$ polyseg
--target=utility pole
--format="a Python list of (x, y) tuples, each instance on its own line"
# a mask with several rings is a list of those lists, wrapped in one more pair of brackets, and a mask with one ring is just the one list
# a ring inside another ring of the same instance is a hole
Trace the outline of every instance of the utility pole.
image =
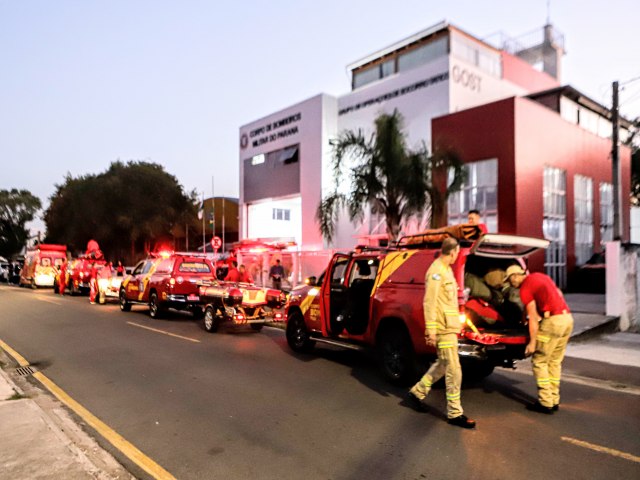
[(620, 180), (621, 179), (619, 152), (619, 81), (614, 81), (612, 85), (613, 94), (612, 103), (612, 149), (611, 153), (612, 161), (613, 206), (614, 210), (613, 221), (614, 219), (613, 230), (613, 239), (619, 242), (622, 238), (622, 217), (621, 212), (622, 200)]

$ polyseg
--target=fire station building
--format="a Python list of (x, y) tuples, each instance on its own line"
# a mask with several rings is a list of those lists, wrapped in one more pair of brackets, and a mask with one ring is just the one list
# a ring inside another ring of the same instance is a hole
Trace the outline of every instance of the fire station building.
[[(333, 189), (332, 142), (342, 130), (359, 130), (371, 134), (376, 116), (397, 110), (403, 115), (407, 144), (412, 149), (424, 143), (430, 148), (452, 149), (462, 156), (469, 175), (463, 189), (450, 197), (448, 207), (450, 223), (465, 221), (468, 209), (479, 209), (490, 231), (546, 238), (552, 241), (551, 247), (533, 268), (547, 271), (562, 286), (566, 285), (567, 273), (602, 249), (601, 243), (612, 238), (613, 208), (610, 111), (571, 87), (562, 86), (559, 80), (564, 39), (549, 24), (540, 30), (540, 37), (527, 43), (506, 39), (497, 46), (477, 38), (444, 21), (351, 64), (352, 91), (340, 97), (321, 94), (240, 127), (240, 237), (295, 241), (300, 251), (348, 247), (385, 232), (384, 219), (371, 214), (359, 225), (352, 225), (344, 214), (338, 222), (334, 243), (328, 245), (321, 236), (315, 214), (323, 194)], [(630, 190), (630, 150), (620, 149), (622, 193)], [(623, 195), (622, 223), (625, 241), (629, 231), (629, 196)], [(404, 231), (423, 229), (427, 224), (412, 222)]]

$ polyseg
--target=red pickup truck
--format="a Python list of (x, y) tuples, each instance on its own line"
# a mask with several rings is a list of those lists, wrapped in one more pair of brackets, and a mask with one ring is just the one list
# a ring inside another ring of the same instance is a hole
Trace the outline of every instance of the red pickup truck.
[[(413, 381), (421, 371), (419, 358), (436, 356), (435, 348), (426, 346), (423, 310), (424, 279), (427, 269), (439, 254), (442, 240), (446, 235), (455, 236), (461, 229), (452, 227), (402, 238), (394, 249), (357, 249), (351, 252), (335, 254), (320, 279), (308, 278), (307, 284), (293, 289), (285, 307), (286, 337), (290, 348), (297, 352), (309, 352), (317, 341), (354, 349), (375, 348), (383, 375), (393, 383), (406, 384)], [(548, 241), (532, 238), (482, 233), (465, 224), (466, 238), (461, 238), (461, 253), (452, 267), (459, 286), (458, 296), (460, 309), (461, 327), (459, 335), (459, 354), (468, 372), (481, 377), (490, 374), (496, 365), (513, 367), (515, 360), (524, 358), (524, 349), (528, 340), (527, 326), (522, 322), (522, 306), (518, 305), (519, 296), (503, 283), (503, 273), (509, 265), (518, 263), (524, 266), (524, 258), (535, 251), (548, 247)]]
[(123, 280), (120, 289), (119, 297), (120, 309), (125, 312), (131, 310), (132, 304), (139, 304), (148, 305), (149, 313), (152, 318), (161, 318), (168, 308), (191, 311), (196, 318), (202, 318), (204, 312), (200, 302), (199, 287), (206, 285), (211, 285), (215, 280), (215, 270), (210, 259), (201, 254), (186, 252), (182, 253), (168, 252), (157, 255), (153, 255), (137, 264), (130, 275)]

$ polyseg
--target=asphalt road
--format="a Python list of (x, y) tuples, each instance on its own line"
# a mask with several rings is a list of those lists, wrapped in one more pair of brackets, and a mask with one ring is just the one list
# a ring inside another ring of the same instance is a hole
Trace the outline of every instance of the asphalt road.
[[(134, 306), (131, 313), (121, 313), (116, 305), (90, 305), (86, 297), (59, 297), (47, 290), (31, 290), (0, 286), (0, 338), (33, 364), (64, 391), (178, 479), (461, 479), (547, 479), (551, 478), (640, 479), (640, 404), (638, 394), (595, 387), (588, 382), (564, 383), (561, 410), (556, 415), (546, 416), (526, 411), (523, 405), (535, 397), (534, 379), (526, 373), (498, 370), (482, 383), (466, 385), (461, 399), (467, 414), (478, 421), (478, 430), (469, 431), (450, 426), (445, 421), (444, 389), (435, 389), (429, 399), (432, 413), (415, 413), (401, 400), (405, 390), (388, 385), (379, 377), (373, 361), (366, 354), (319, 346), (313, 355), (299, 356), (289, 351), (282, 331), (266, 327), (261, 333), (249, 330), (208, 334), (187, 314), (176, 313), (164, 320), (150, 320), (144, 308)], [(99, 436), (95, 438), (137, 477), (149, 477)]]

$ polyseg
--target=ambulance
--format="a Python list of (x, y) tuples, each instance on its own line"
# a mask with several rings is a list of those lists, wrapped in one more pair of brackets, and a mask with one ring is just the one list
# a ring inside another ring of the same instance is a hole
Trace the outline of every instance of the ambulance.
[(29, 286), (33, 288), (44, 287), (53, 287), (58, 268), (64, 263), (67, 255), (67, 249), (65, 245), (49, 244), (40, 244), (27, 251), (24, 262), (24, 266), (21, 272), (19, 283), (20, 286)]

